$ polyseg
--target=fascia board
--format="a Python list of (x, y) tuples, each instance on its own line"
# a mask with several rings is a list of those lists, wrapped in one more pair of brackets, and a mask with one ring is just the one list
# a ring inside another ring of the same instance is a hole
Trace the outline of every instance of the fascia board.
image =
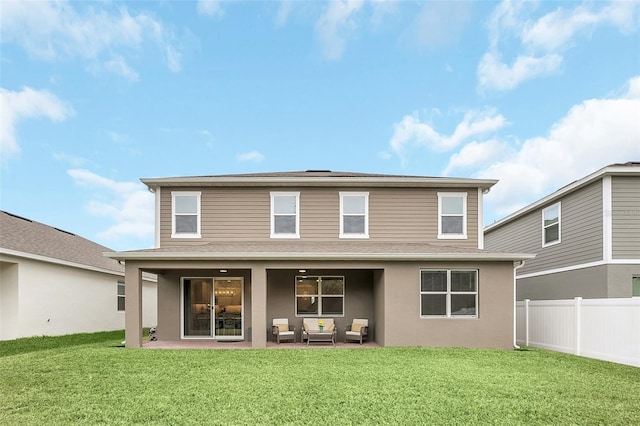
[(356, 260), (399, 261), (429, 261), (433, 260), (446, 261), (517, 261), (533, 259), (536, 255), (519, 253), (477, 253), (471, 254), (467, 253), (433, 254), (407, 253), (295, 253), (278, 252), (272, 253), (265, 252), (257, 253), (235, 252), (201, 252), (167, 253), (136, 252), (122, 253), (104, 253), (106, 257), (121, 260), (252, 260), (313, 260), (352, 261)]

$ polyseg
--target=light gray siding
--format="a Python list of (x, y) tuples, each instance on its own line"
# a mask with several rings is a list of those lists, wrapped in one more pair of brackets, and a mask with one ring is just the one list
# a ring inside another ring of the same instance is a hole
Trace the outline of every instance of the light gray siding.
[(549, 203), (505, 225), (489, 231), (485, 236), (485, 249), (527, 253), (536, 253), (536, 258), (528, 261), (523, 268), (518, 270), (519, 275), (555, 269), (603, 260), (602, 180), (599, 180), (564, 197), (560, 200), (561, 206), (561, 243), (542, 248), (542, 210), (551, 205), (555, 204), (558, 200)]
[(612, 253), (613, 259), (640, 259), (640, 176), (613, 176), (612, 179)]
[[(165, 188), (161, 193), (160, 237), (162, 247), (205, 243), (215, 241), (265, 241), (270, 239), (270, 191), (300, 192), (300, 239), (307, 241), (338, 241), (340, 225), (340, 192), (350, 190), (346, 188), (294, 188), (196, 188)], [(433, 244), (478, 247), (478, 193), (476, 188), (463, 189), (379, 188), (352, 188), (356, 192), (369, 192), (369, 240), (374, 241), (428, 242)], [(437, 192), (467, 192), (467, 240), (437, 240), (438, 205)], [(171, 191), (201, 191), (201, 238), (171, 238)]]

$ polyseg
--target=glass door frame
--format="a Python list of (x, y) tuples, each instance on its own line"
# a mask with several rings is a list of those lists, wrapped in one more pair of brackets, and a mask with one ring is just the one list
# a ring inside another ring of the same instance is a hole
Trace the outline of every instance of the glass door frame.
[[(180, 339), (186, 339), (226, 340), (244, 340), (245, 311), (244, 282), (244, 277), (240, 276), (185, 276), (180, 278)], [(211, 282), (210, 319), (210, 335), (189, 335), (185, 334), (185, 322), (187, 313), (185, 311), (185, 280), (207, 280)], [(241, 321), (240, 335), (231, 335), (227, 336), (221, 335), (216, 335), (216, 322), (215, 301), (216, 303), (215, 286), (216, 280), (235, 280), (240, 281), (240, 296), (241, 300), (240, 323)]]

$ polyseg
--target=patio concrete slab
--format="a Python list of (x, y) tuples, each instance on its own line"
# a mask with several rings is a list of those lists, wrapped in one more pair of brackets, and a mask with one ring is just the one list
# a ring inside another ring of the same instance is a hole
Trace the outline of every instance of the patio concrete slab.
[[(245, 341), (231, 342), (204, 340), (182, 340), (180, 341), (148, 341), (143, 344), (143, 348), (148, 349), (241, 349), (252, 349), (251, 342)], [(284, 342), (279, 344), (274, 342), (267, 342), (266, 349), (349, 349), (372, 348), (380, 347), (376, 342), (364, 342), (362, 345), (358, 343), (352, 343), (336, 342), (336, 346), (329, 344), (313, 344), (309, 345), (298, 342)]]

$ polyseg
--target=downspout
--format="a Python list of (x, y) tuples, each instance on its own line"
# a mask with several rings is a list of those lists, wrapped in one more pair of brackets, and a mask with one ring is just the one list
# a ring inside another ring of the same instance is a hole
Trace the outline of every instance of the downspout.
[(517, 304), (516, 295), (516, 273), (518, 269), (524, 266), (525, 262), (526, 261), (522, 260), (518, 262), (514, 262), (513, 281), (513, 323), (513, 345), (515, 350), (521, 349), (517, 344), (517, 325), (516, 321), (517, 315), (517, 309), (516, 302)]

